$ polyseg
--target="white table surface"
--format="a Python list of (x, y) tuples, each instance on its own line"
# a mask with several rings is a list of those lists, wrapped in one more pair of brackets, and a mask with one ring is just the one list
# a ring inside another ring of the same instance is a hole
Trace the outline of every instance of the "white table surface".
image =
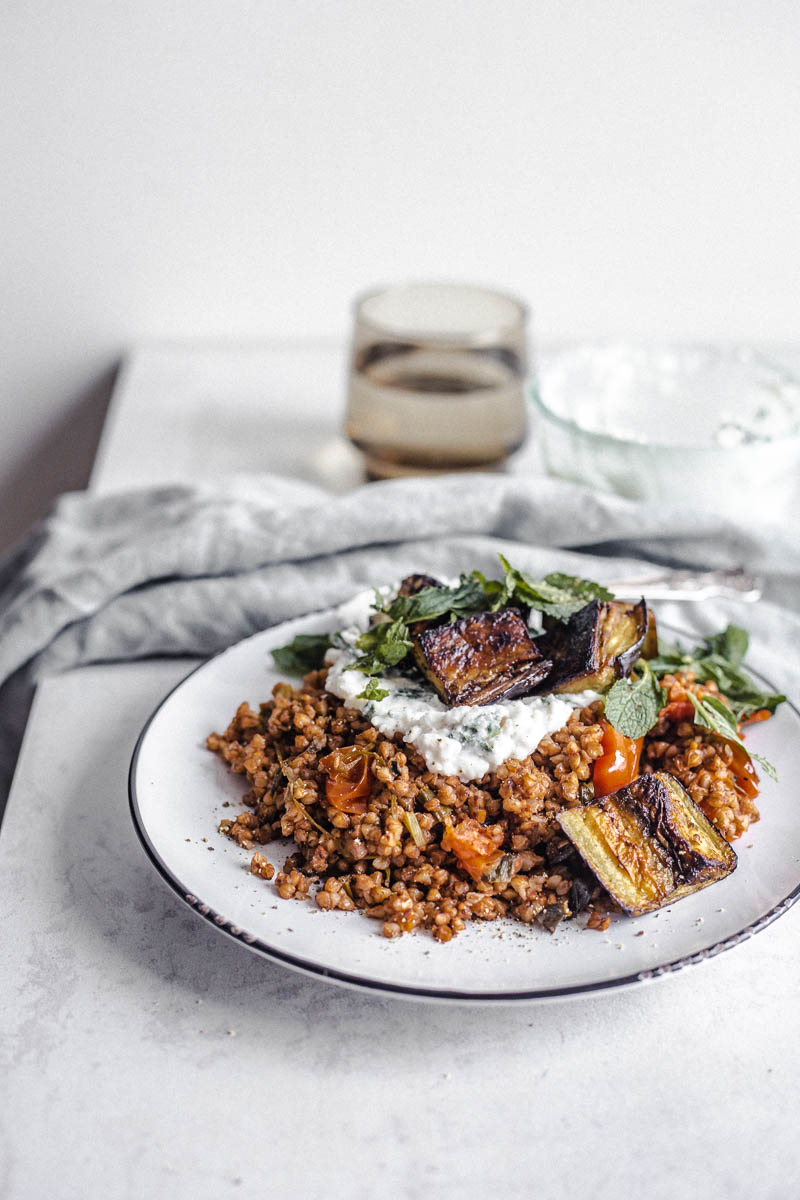
[[(622, 993), (520, 1008), (448, 1008), (364, 995), (301, 976), (266, 961), (209, 928), (163, 885), (139, 847), (128, 817), (125, 776), (136, 735), (157, 701), (193, 664), (187, 660), (86, 668), (46, 681), (38, 690), (0, 839), (0, 873), (6, 905), (0, 929), (0, 1130), (0, 1198), (168, 1197), (172, 1200), (249, 1196), (444, 1198), (481, 1195), (669, 1200), (677, 1197), (786, 1199), (800, 1194), (800, 1005), (800, 906), (735, 950), (668, 979)], [(341, 414), (343, 358), (336, 346), (147, 348), (132, 355), (115, 395), (91, 486), (100, 491), (241, 470), (276, 469), (339, 489), (356, 480), (357, 464), (336, 434)]]

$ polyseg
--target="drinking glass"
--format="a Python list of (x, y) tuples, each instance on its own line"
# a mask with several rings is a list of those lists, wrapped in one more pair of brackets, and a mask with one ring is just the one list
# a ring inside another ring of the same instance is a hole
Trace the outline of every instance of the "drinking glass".
[(346, 420), (346, 435), (363, 453), (369, 478), (496, 469), (523, 443), (527, 429), (524, 384), (527, 369), (526, 306), (513, 296), (476, 286), (433, 283), (414, 283), (369, 293), (356, 301)]

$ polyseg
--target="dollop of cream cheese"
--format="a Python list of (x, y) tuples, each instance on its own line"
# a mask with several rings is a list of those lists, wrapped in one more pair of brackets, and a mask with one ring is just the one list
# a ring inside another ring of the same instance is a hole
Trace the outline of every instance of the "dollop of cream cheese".
[[(483, 706), (446, 706), (426, 680), (389, 674), (379, 678), (380, 687), (390, 694), (377, 702), (360, 698), (368, 678), (352, 666), (359, 653), (354, 643), (367, 628), (376, 592), (367, 590), (340, 606), (339, 613), (345, 627), (337, 640), (340, 644), (327, 652), (327, 689), (363, 714), (387, 738), (399, 734), (419, 751), (431, 771), (458, 777), (463, 783), (477, 780), (511, 758), (522, 759), (531, 754), (546, 735), (564, 727), (574, 709), (583, 707), (599, 697), (592, 691), (560, 695), (555, 694), (507, 700)], [(382, 597), (389, 599), (398, 592), (397, 587), (378, 589)]]

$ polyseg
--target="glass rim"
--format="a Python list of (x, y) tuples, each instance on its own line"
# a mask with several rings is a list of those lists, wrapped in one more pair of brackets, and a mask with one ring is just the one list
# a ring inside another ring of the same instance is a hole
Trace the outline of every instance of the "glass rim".
[[(357, 294), (353, 299), (351, 307), (356, 327), (360, 325), (377, 334), (398, 339), (414, 339), (424, 343), (452, 346), (474, 345), (495, 341), (506, 334), (524, 331), (530, 314), (529, 305), (518, 296), (506, 290), (462, 281), (440, 279), (436, 280), (407, 280), (403, 282), (373, 287)], [(475, 293), (500, 300), (513, 307), (514, 315), (507, 320), (490, 321), (481, 329), (469, 332), (444, 332), (384, 321), (365, 313), (364, 309), (369, 300), (408, 289), (434, 290), (443, 289)]]
[(775, 447), (783, 447), (796, 443), (800, 444), (800, 430), (771, 440), (760, 440), (728, 446), (720, 445), (701, 446), (693, 443), (671, 443), (637, 439), (600, 431), (590, 430), (567, 417), (562, 416), (549, 407), (543, 399), (535, 378), (526, 382), (526, 391), (536, 413), (569, 434), (599, 446), (626, 447), (646, 453), (659, 452), (673, 452), (701, 456), (710, 454), (727, 456), (745, 451), (756, 452)]
[[(542, 394), (540, 379), (535, 375), (526, 381), (526, 392), (536, 413), (571, 435), (578, 435), (587, 442), (602, 446), (637, 448), (641, 451), (675, 451), (684, 454), (703, 455), (712, 454), (725, 456), (747, 450), (753, 451), (766, 447), (787, 446), (800, 441), (800, 429), (773, 439), (763, 439), (729, 446), (719, 445), (700, 445), (690, 442), (678, 443), (639, 439), (618, 434), (588, 429), (573, 419), (558, 412), (547, 403)], [(748, 347), (769, 369), (779, 370), (796, 384), (800, 379), (786, 365), (768, 357), (754, 348)], [(736, 345), (720, 347), (713, 343), (686, 342), (680, 344), (683, 349), (737, 349)], [(612, 343), (598, 342), (590, 345), (606, 346)], [(558, 353), (569, 352), (570, 347), (563, 347)]]

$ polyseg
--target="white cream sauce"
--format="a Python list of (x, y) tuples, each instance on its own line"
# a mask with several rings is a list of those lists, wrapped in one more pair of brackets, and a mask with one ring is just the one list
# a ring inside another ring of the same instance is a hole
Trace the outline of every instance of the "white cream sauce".
[[(400, 735), (420, 752), (430, 770), (457, 777), (463, 782), (475, 781), (510, 758), (522, 759), (533, 752), (543, 737), (563, 727), (573, 710), (597, 699), (597, 693), (589, 691), (567, 695), (547, 695), (508, 700), (483, 706), (446, 706), (426, 680), (395, 675), (380, 676), (378, 683), (390, 694), (378, 702), (360, 698), (368, 677), (351, 666), (359, 654), (354, 642), (368, 627), (375, 592), (361, 593), (340, 607), (339, 613), (344, 625), (339, 648), (329, 650), (325, 658), (328, 665), (327, 689), (363, 714), (386, 736)], [(397, 588), (384, 588), (380, 594), (388, 599), (396, 594)]]

